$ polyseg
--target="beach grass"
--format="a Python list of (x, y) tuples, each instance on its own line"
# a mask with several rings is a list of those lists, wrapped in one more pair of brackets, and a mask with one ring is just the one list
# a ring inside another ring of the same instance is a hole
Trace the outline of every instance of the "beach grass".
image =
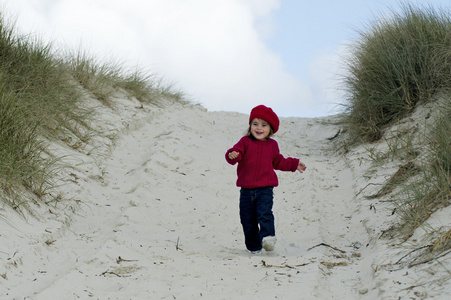
[(344, 106), (347, 114), (346, 121), (355, 136), (368, 141), (380, 140), (385, 127), (410, 113), (416, 107), (417, 103), (431, 101), (436, 94), (451, 87), (451, 15), (445, 11), (440, 11), (427, 7), (416, 7), (409, 5), (405, 5), (401, 13), (392, 12), (391, 16), (380, 19), (369, 28), (360, 32), (360, 38), (351, 46), (351, 58), (347, 61), (349, 73), (344, 79), (348, 97)]

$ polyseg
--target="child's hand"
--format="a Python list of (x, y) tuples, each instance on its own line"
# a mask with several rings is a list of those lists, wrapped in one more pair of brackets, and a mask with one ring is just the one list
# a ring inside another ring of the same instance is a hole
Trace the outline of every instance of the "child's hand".
[(297, 170), (301, 173), (303, 173), (306, 169), (306, 167), (304, 163), (300, 162), (299, 163), (299, 164), (297, 168)]
[(234, 160), (234, 159), (238, 158), (239, 154), (237, 151), (233, 151), (229, 153), (228, 156), (228, 157), (230, 160)]

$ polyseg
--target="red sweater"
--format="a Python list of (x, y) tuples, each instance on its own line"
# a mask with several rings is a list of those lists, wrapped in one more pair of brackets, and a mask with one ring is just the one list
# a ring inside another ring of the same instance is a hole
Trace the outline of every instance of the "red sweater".
[[(289, 157), (287, 158), (280, 154), (278, 144), (276, 141), (270, 138), (264, 141), (254, 140), (247, 136), (243, 136), (239, 142), (227, 151), (225, 156), (228, 163), (232, 165), (238, 163), (237, 172), (238, 178), (236, 184), (238, 187), (247, 188), (254, 188), (270, 186), (278, 186), (278, 179), (274, 170), (289, 171), (295, 172), (299, 163), (299, 159)], [(228, 154), (233, 151), (237, 151), (239, 154), (238, 158), (234, 160), (229, 160)]]

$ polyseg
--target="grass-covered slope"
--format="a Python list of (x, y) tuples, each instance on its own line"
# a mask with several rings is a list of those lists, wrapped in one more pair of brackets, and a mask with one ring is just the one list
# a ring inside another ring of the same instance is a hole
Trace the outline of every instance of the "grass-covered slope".
[[(399, 163), (399, 170), (390, 178), (375, 196), (389, 198), (394, 204), (401, 221), (394, 231), (405, 240), (409, 239), (418, 227), (424, 228), (431, 233), (427, 241), (418, 241), (423, 252), (438, 254), (451, 249), (451, 230), (445, 226), (431, 228), (427, 221), (433, 214), (451, 204), (451, 22), (450, 11), (405, 5), (401, 14), (393, 13), (390, 17), (380, 20), (367, 30), (361, 32), (360, 38), (351, 48), (351, 58), (348, 62), (349, 74), (344, 80), (348, 96), (345, 108), (344, 120), (348, 129), (348, 142), (352, 144), (366, 142), (369, 153), (376, 164), (395, 162)], [(430, 113), (414, 122), (408, 123), (410, 127), (400, 129), (398, 124), (425, 105), (431, 105)], [(381, 143), (386, 145), (384, 152), (379, 150)]]
[(89, 120), (96, 113), (83, 108), (83, 102), (90, 97), (97, 99), (106, 105), (112, 94), (121, 90), (143, 102), (152, 102), (162, 96), (168, 96), (181, 101), (182, 95), (178, 92), (173, 92), (171, 86), (165, 85), (155, 77), (140, 70), (129, 71), (124, 69), (121, 64), (98, 61), (81, 50), (77, 52), (63, 51), (43, 42), (31, 35), (22, 35), (9, 23), (4, 14), (0, 12), (0, 199), (19, 211), (32, 199), (40, 199), (52, 186), (52, 179), (55, 174), (55, 157), (43, 154), (46, 150), (46, 143), (53, 139), (60, 139), (74, 147), (87, 140), (90, 134)]

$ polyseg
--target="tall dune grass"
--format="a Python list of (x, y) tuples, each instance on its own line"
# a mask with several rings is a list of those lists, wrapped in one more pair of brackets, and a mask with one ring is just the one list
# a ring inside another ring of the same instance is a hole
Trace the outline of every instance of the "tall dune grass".
[(0, 89), (1, 96), (0, 101), (0, 140), (1, 144), (0, 151), (0, 184), (4, 196), (4, 200), (11, 206), (16, 209), (20, 206), (21, 201), (19, 196), (21, 187), (27, 187), (35, 193), (39, 193), (39, 188), (45, 184), (45, 176), (42, 176), (45, 166), (45, 162), (40, 158), (41, 145), (37, 138), (37, 128), (39, 124), (26, 116), (27, 107), (18, 102), (16, 97), (3, 86)]
[(69, 83), (68, 77), (62, 65), (54, 57), (51, 45), (45, 45), (37, 39), (30, 36), (23, 36), (17, 35), (13, 27), (0, 14), (0, 106), (0, 188), (2, 192), (2, 199), (16, 209), (26, 203), (22, 196), (24, 188), (37, 196), (43, 195), (49, 183), (50, 165), (50, 161), (42, 158), (41, 153), (45, 146), (39, 136), (52, 136), (70, 120), (78, 120), (85, 115), (77, 105), (80, 95), (73, 85)]
[(444, 11), (439, 11), (429, 8), (406, 5), (400, 14), (393, 12), (390, 18), (380, 20), (369, 29), (360, 33), (360, 38), (352, 48), (352, 56), (348, 63), (349, 74), (345, 79), (346, 89), (349, 96), (345, 106), (347, 114), (347, 121), (352, 131), (356, 136), (372, 141), (380, 139), (384, 126), (405, 116), (414, 109), (417, 103), (423, 101), (430, 101), (436, 93), (451, 87), (451, 13)]

